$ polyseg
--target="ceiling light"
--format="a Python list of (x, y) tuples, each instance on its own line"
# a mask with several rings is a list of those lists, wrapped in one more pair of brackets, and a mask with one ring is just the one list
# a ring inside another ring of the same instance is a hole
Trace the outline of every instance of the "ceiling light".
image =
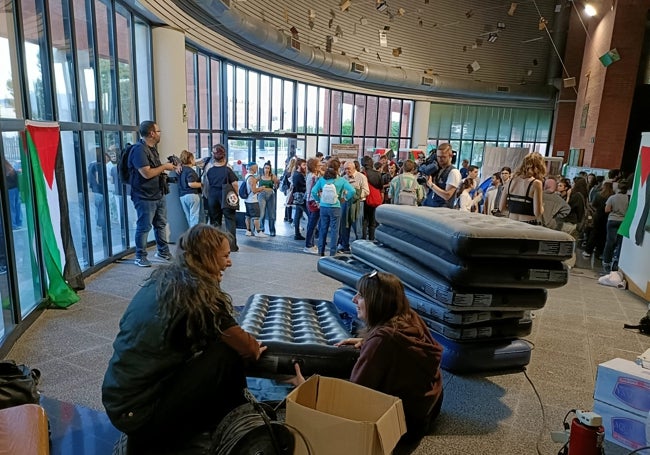
[(498, 35), (495, 33), (490, 33), (487, 40), (488, 42), (493, 43), (498, 39)]
[(590, 17), (592, 17), (596, 15), (597, 14), (597, 10), (596, 9), (592, 4), (588, 3), (585, 6), (584, 10), (586, 14)]
[(388, 6), (385, 1), (378, 1), (376, 7), (377, 11), (382, 12), (386, 10)]

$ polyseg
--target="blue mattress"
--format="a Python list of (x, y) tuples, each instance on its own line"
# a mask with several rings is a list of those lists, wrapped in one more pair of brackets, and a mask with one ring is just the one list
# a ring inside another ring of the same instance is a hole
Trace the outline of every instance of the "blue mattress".
[(384, 204), (376, 209), (376, 219), (380, 224), (400, 229), (426, 241), (436, 250), (443, 250), (455, 256), (467, 258), (490, 257), (512, 257), (534, 259), (548, 259), (561, 260), (571, 258), (574, 248), (574, 239), (569, 234), (500, 217), (496, 217), (445, 208), (415, 207)]
[(348, 378), (358, 357), (358, 350), (348, 347), (335, 347), (335, 343), (351, 336), (340, 317), (334, 305), (331, 301), (272, 296), (256, 294), (250, 296), (245, 306), (238, 316), (238, 320), (242, 328), (251, 334), (267, 348), (258, 361), (251, 364), (247, 372), (247, 376), (268, 377), (295, 374), (294, 363), (299, 362), (304, 375), (318, 374), (340, 378)]
[(520, 339), (500, 340), (456, 341), (432, 331), (432, 335), (444, 348), (441, 365), (443, 369), (456, 374), (466, 374), (483, 372), (487, 371), (521, 369), (530, 363), (531, 353), (531, 345), (525, 341)]
[[(544, 289), (528, 289), (480, 288), (458, 287), (452, 285), (440, 277), (432, 276), (426, 286), (428, 293), (411, 288), (408, 282), (401, 277), (400, 273), (395, 273), (404, 283), (406, 287), (405, 291), (411, 305), (415, 309), (422, 315), (428, 315), (437, 319), (449, 322), (462, 323), (478, 322), (501, 317), (498, 312), (506, 312), (538, 309), (543, 307), (546, 301), (547, 293)], [(317, 264), (318, 271), (354, 289), (358, 280), (361, 276), (375, 269), (384, 270), (380, 267), (369, 265), (352, 256), (343, 255), (332, 257), (322, 257)], [(405, 268), (404, 273), (409, 273)]]

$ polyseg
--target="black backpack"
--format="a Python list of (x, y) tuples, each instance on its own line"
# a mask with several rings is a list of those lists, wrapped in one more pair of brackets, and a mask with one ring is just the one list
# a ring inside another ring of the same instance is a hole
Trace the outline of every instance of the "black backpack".
[(134, 145), (128, 142), (123, 150), (122, 150), (118, 159), (118, 174), (121, 181), (126, 184), (130, 184), (130, 176), (129, 159), (130, 153)]

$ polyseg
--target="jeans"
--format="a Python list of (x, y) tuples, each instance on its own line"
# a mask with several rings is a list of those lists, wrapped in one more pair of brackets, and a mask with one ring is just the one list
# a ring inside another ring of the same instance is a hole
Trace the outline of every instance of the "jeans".
[(168, 243), (167, 230), (167, 219), (166, 202), (164, 198), (157, 200), (144, 200), (138, 199), (133, 201), (137, 214), (137, 224), (135, 234), (136, 259), (147, 258), (147, 238), (150, 231), (153, 226), (158, 253), (162, 255), (170, 255)]
[(265, 191), (258, 194), (258, 200), (260, 207), (260, 228), (263, 232), (265, 221), (268, 221), (269, 231), (270, 234), (275, 235), (276, 231), (275, 227), (276, 213), (276, 195), (275, 191)]
[(365, 212), (365, 201), (359, 201), (359, 207), (356, 220), (353, 226), (353, 230), (355, 235), (355, 240), (363, 239), (363, 216)]
[(22, 210), (21, 205), (20, 192), (18, 187), (14, 188), (11, 188), (8, 190), (9, 196), (11, 219), (13, 229), (17, 229), (22, 227)]
[(216, 227), (223, 230), (222, 225), (223, 218), (225, 217), (226, 232), (230, 234), (231, 238), (230, 241), (231, 251), (238, 251), (238, 247), (236, 237), (236, 210), (231, 208), (221, 208), (221, 196), (219, 193), (218, 197), (208, 198), (208, 211), (211, 224)]
[(314, 246), (314, 235), (317, 224), (320, 218), (320, 210), (313, 211), (315, 212), (308, 211), (308, 220), (306, 232), (306, 238), (305, 245), (308, 249)]
[(93, 197), (96, 214), (96, 227), (101, 228), (105, 228), (106, 224), (106, 220), (104, 204), (104, 195), (101, 193), (93, 193)]
[(622, 222), (621, 220), (608, 220), (607, 225), (607, 235), (605, 245), (603, 252), (602, 262), (605, 264), (611, 264), (614, 258), (618, 256), (622, 239), (617, 232)]
[(189, 228), (199, 223), (199, 215), (201, 202), (199, 194), (194, 193), (192, 194), (187, 194), (180, 197), (181, 205), (185, 214)]
[(341, 207), (325, 207), (321, 206), (320, 213), (318, 248), (319, 254), (324, 254), (326, 243), (326, 237), (329, 230), (329, 246), (330, 256), (334, 256), (336, 253), (339, 229), (339, 225), (341, 217)]
[(303, 213), (307, 211), (306, 208), (305, 204), (301, 205), (295, 205), (294, 222), (294, 234), (297, 236), (301, 235), (300, 234), (300, 224), (302, 219)]

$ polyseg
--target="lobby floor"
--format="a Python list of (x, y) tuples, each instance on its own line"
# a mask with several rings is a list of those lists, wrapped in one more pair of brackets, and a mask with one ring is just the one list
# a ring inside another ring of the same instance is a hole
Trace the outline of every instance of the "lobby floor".
[[(534, 312), (533, 331), (527, 338), (534, 346), (531, 361), (525, 371), (508, 371), (462, 376), (444, 372), (445, 399), (435, 434), (424, 438), (414, 454), (441, 454), (556, 455), (561, 445), (551, 441), (550, 432), (561, 429), (564, 416), (571, 409), (591, 409), (597, 367), (599, 363), (618, 357), (631, 360), (650, 347), (650, 338), (622, 327), (624, 323), (636, 324), (648, 309), (648, 304), (628, 291), (598, 285), (600, 263), (593, 264), (579, 255), (577, 266), (571, 271), (568, 285), (551, 291), (545, 308)], [(44, 396), (58, 403), (71, 403), (102, 412), (101, 385), (120, 318), (131, 298), (151, 270), (137, 267), (128, 258), (110, 265), (86, 280), (86, 289), (80, 292), (81, 301), (65, 310), (47, 309), (16, 343), (8, 357), (42, 370), (41, 390)], [(232, 254), (233, 266), (225, 274), (223, 285), (236, 304), (243, 305), (251, 294), (259, 293), (330, 300), (339, 283), (316, 271), (317, 256), (302, 253), (304, 242), (294, 241), (290, 225), (278, 221), (278, 237), (263, 239), (248, 238), (238, 231), (239, 252)], [(86, 454), (110, 455), (105, 443), (83, 448), (77, 446), (85, 438), (71, 438), (58, 441), (52, 455)], [(606, 455), (622, 455), (630, 451), (607, 443)]]

